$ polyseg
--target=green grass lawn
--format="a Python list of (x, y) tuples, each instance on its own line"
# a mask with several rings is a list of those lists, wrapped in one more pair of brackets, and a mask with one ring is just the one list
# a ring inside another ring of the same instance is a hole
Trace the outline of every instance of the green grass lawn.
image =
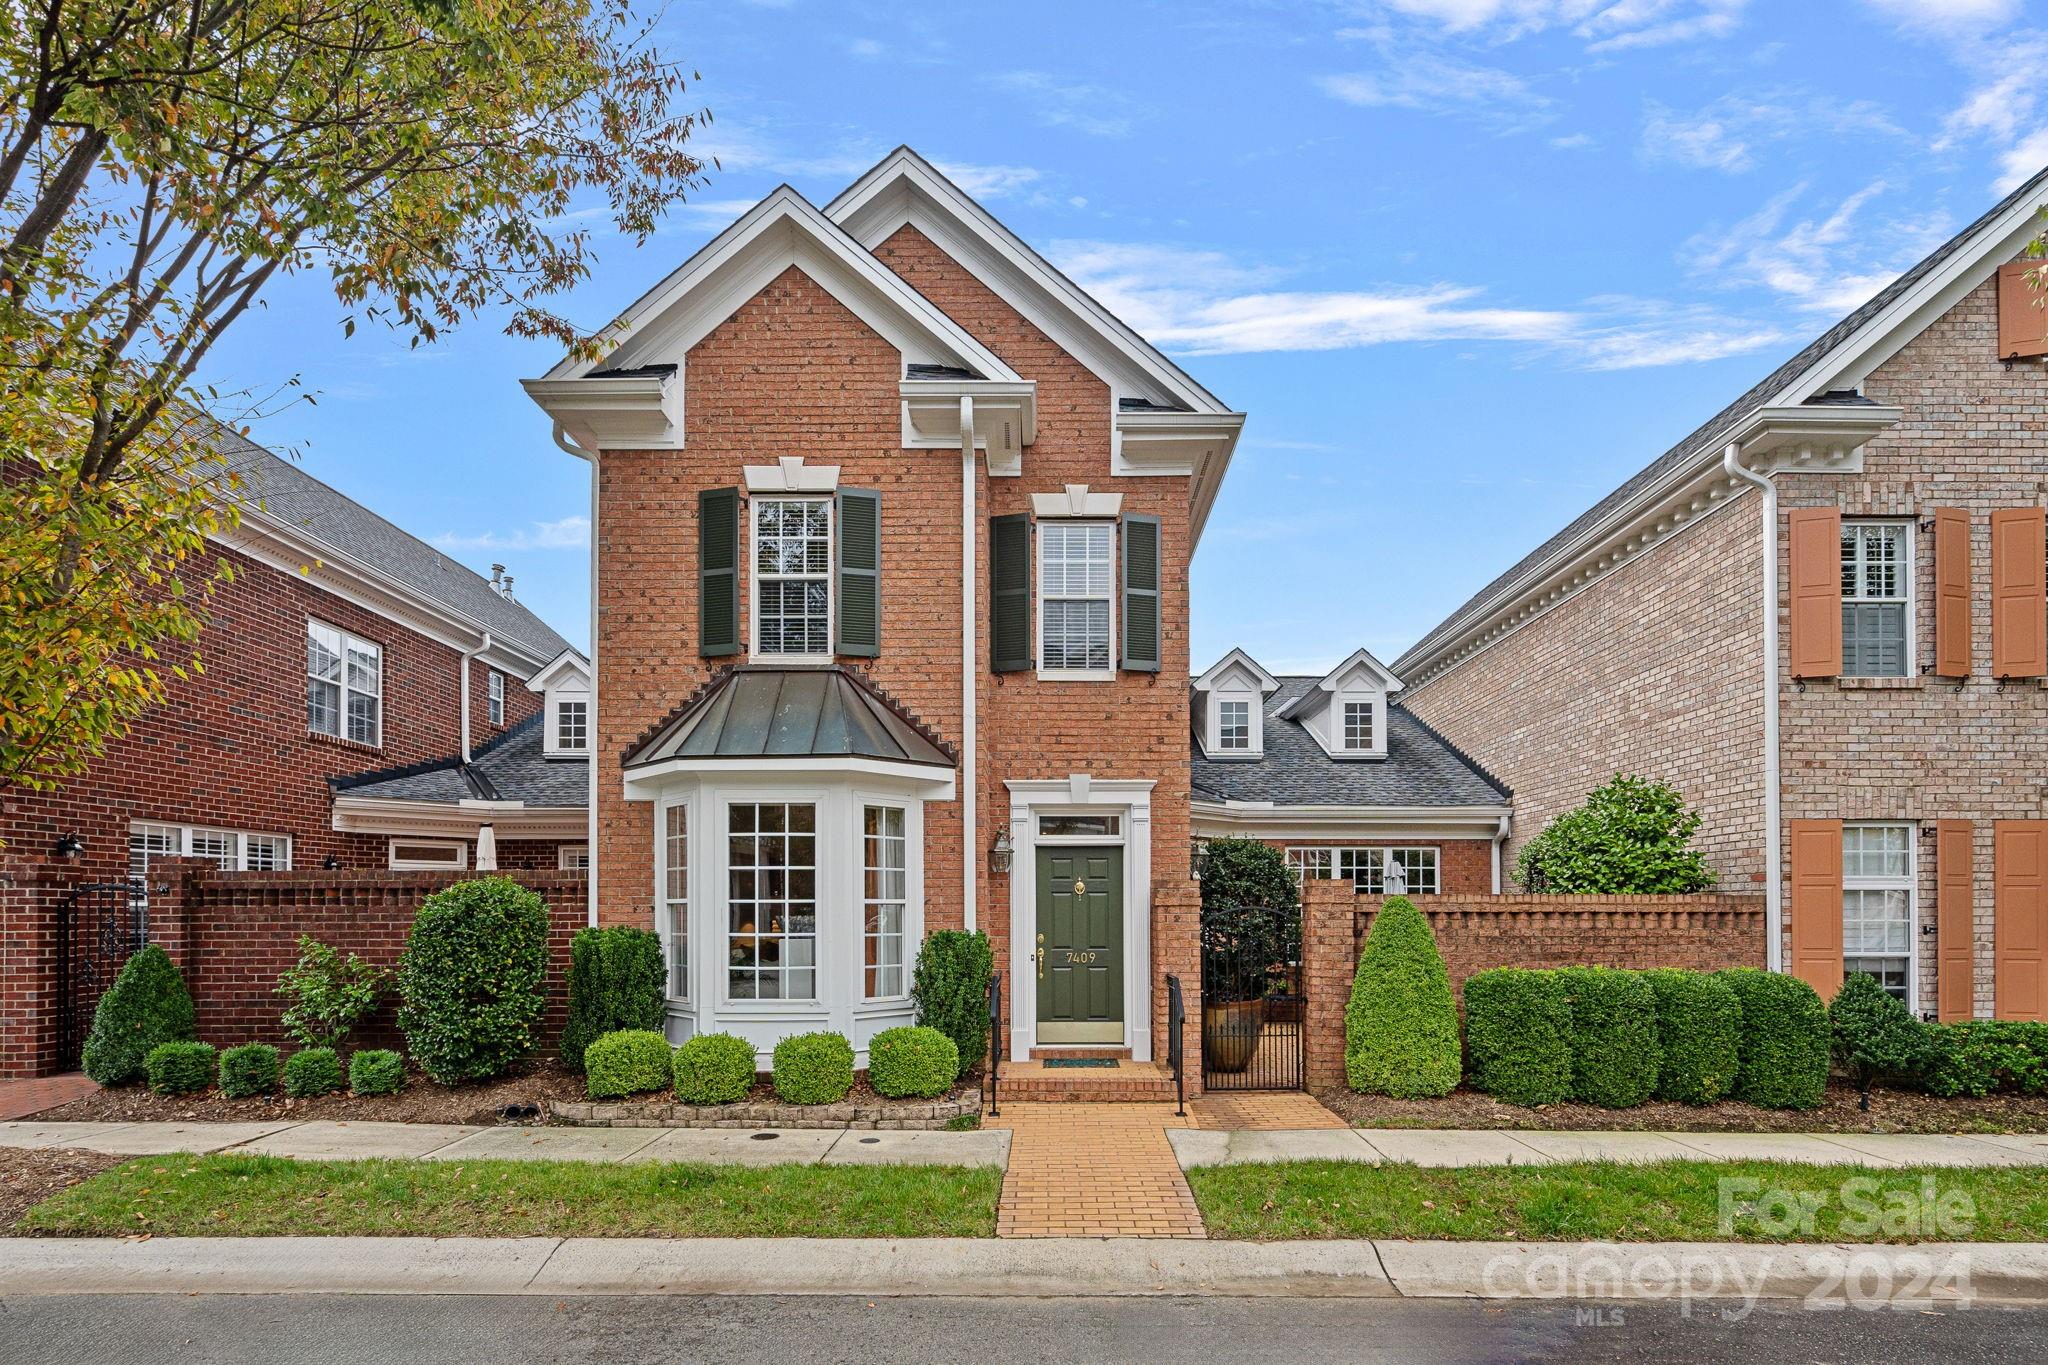
[(26, 1213), (16, 1233), (299, 1236), (306, 1235), (979, 1237), (993, 1235), (1000, 1171), (949, 1167), (834, 1167), (791, 1165), (756, 1168), (691, 1164), (610, 1165), (573, 1162), (304, 1161), (252, 1155), (145, 1157), (100, 1174), (41, 1203)]
[[(1323, 1161), (1196, 1168), (1187, 1175), (1211, 1237), (1239, 1239), (1368, 1238), (1481, 1240), (1748, 1241), (2048, 1241), (2048, 1175), (2039, 1168), (1916, 1168), (1884, 1170), (1758, 1162), (1571, 1163), (1538, 1167), (1436, 1168)], [(1731, 1224), (1722, 1227), (1723, 1179), (1755, 1182), (1728, 1191)]]

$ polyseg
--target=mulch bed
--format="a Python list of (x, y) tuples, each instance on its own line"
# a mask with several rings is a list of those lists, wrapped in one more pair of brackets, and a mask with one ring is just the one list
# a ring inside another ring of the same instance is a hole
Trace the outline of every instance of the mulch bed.
[(10, 1235), (16, 1223), (29, 1208), (69, 1187), (132, 1158), (72, 1149), (34, 1150), (0, 1149), (0, 1235)]
[(1316, 1093), (1321, 1102), (1354, 1126), (1373, 1128), (1924, 1133), (2048, 1133), (2048, 1096), (2001, 1096), (1943, 1099), (1916, 1092), (1874, 1090), (1869, 1113), (1861, 1112), (1855, 1088), (1834, 1083), (1819, 1108), (1808, 1110), (1772, 1110), (1730, 1101), (1702, 1107), (1655, 1101), (1635, 1108), (1616, 1110), (1574, 1103), (1528, 1108), (1501, 1103), (1489, 1095), (1463, 1089), (1436, 1100), (1403, 1100), (1336, 1089)]
[[(35, 1115), (42, 1122), (75, 1121), (127, 1122), (150, 1121), (250, 1121), (318, 1119), (485, 1125), (503, 1122), (545, 1122), (555, 1102), (585, 1100), (584, 1077), (568, 1072), (556, 1058), (536, 1060), (515, 1074), (484, 1083), (452, 1087), (436, 1084), (415, 1068), (409, 1068), (406, 1088), (393, 1095), (355, 1098), (345, 1092), (293, 1100), (280, 1095), (231, 1101), (214, 1089), (195, 1095), (159, 1096), (142, 1085), (107, 1090)], [(502, 1111), (509, 1105), (539, 1106), (540, 1117), (506, 1118)]]

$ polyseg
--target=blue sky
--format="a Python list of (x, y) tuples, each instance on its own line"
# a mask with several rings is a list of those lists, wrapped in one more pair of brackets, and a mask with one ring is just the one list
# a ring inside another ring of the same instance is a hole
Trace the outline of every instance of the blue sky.
[[(693, 93), (716, 117), (701, 143), (722, 167), (647, 245), (602, 241), (597, 271), (566, 305), (581, 323), (600, 325), (780, 181), (822, 204), (898, 142), (913, 145), (1250, 419), (1193, 571), (1195, 667), (1240, 644), (1275, 671), (1312, 671), (1364, 645), (1389, 661), (1464, 598), (2048, 160), (2047, 28), (2030, 29), (2020, 0), (1362, 0), (1358, 3), (1062, 3), (932, 6), (732, 0), (669, 6), (659, 17), (664, 48), (703, 75)], [(515, 385), (556, 360), (549, 347), (504, 337), (490, 316), (412, 352), (365, 328), (346, 340), (324, 281), (288, 279), (223, 343), (204, 378), (260, 387), (295, 373), (318, 398), (264, 419), (257, 438), (296, 449), (308, 470), (478, 568), (506, 562), (524, 599), (576, 641), (587, 639), (587, 471), (550, 444), (547, 421)]]

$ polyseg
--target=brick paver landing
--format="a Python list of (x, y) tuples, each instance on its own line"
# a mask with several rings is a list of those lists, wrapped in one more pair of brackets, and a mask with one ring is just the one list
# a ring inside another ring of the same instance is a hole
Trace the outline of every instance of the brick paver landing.
[(1136, 1103), (1010, 1102), (984, 1126), (1011, 1131), (1011, 1147), (998, 1215), (998, 1237), (1203, 1237), (1205, 1233), (1194, 1200), (1165, 1132), (1170, 1128), (1192, 1128), (1194, 1120), (1177, 1116), (1171, 1104)]
[(69, 1073), (55, 1076), (0, 1081), (0, 1121), (21, 1119), (90, 1095), (98, 1089), (97, 1085), (81, 1073)]
[(1281, 1131), (1348, 1128), (1346, 1122), (1311, 1095), (1301, 1092), (1261, 1092), (1221, 1093), (1211, 1092), (1189, 1102), (1188, 1108), (1194, 1121), (1191, 1126), (1207, 1130), (1242, 1130)]

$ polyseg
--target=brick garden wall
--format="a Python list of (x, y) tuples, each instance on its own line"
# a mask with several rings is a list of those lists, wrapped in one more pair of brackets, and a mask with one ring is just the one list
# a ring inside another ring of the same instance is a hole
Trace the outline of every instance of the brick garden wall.
[[(1758, 895), (1622, 896), (1447, 896), (1411, 898), (1429, 919), (1455, 991), (1475, 972), (1498, 967), (1540, 968), (1597, 964), (1636, 969), (1671, 967), (1704, 970), (1765, 965), (1765, 901)], [(1384, 897), (1354, 896), (1342, 882), (1312, 882), (1305, 885), (1303, 970), (1307, 995), (1306, 1065), (1311, 1088), (1343, 1085), (1344, 1015), (1360, 950)]]

